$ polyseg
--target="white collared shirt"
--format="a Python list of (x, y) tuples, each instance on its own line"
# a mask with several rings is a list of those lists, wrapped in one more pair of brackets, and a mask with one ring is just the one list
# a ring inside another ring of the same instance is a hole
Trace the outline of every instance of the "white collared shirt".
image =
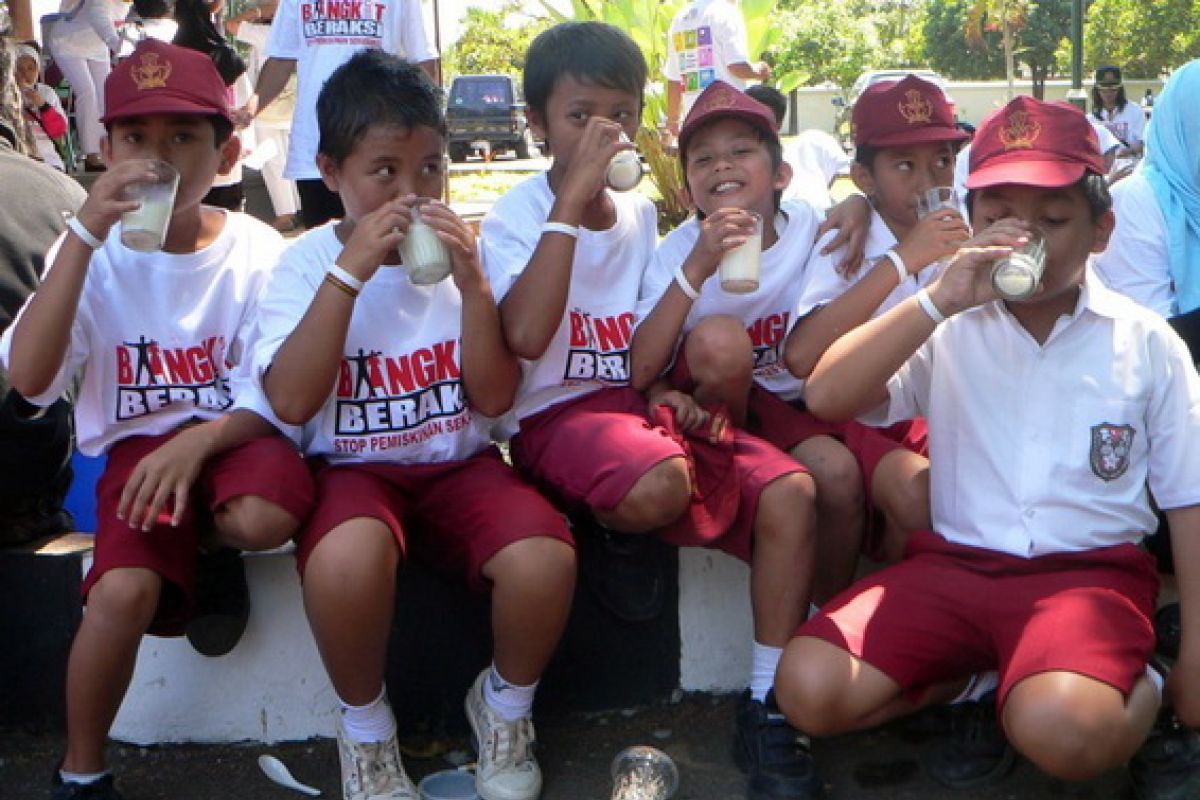
[(929, 423), (933, 528), (952, 542), (1028, 557), (1136, 542), (1157, 527), (1149, 492), (1164, 510), (1200, 504), (1200, 380), (1184, 343), (1159, 316), (1103, 286), (1090, 270), (1074, 314), (1060, 318), (1044, 345), (1039, 345), (999, 301), (962, 313), (944, 323), (888, 382), (890, 402), (862, 419), (877, 426), (923, 414)]

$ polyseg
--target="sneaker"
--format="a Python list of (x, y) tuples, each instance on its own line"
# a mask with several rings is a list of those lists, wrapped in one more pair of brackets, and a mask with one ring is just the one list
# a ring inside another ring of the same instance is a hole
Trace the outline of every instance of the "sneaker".
[(201, 552), (198, 557), (195, 582), (195, 614), (186, 627), (186, 638), (198, 652), (205, 656), (214, 657), (225, 655), (235, 647), (245, 630), (249, 614), (249, 593), (240, 551), (229, 548), (221, 548), (210, 552)]
[(109, 773), (93, 783), (83, 784), (72, 782), (63, 782), (57, 766), (52, 777), (51, 800), (124, 800), (123, 795), (116, 789), (113, 775)]
[(646, 622), (658, 617), (664, 605), (666, 584), (659, 552), (660, 543), (651, 534), (627, 534), (614, 531), (593, 521), (577, 526), (576, 542), (580, 552), (580, 571), (582, 579), (602, 606), (619, 619), (629, 622)]
[(1130, 770), (1135, 796), (1140, 800), (1192, 800), (1200, 796), (1200, 734), (1183, 726), (1169, 709), (1164, 708), (1145, 743), (1130, 761)]
[(932, 751), (926, 760), (926, 770), (939, 784), (956, 789), (976, 788), (997, 782), (1009, 773), (1015, 762), (1015, 751), (1006, 738), (996, 716), (996, 694), (994, 690), (975, 702), (962, 703), (952, 708), (951, 739), (941, 747)]
[(749, 775), (747, 797), (751, 800), (808, 800), (821, 796), (822, 786), (813, 761), (809, 739), (790, 725), (775, 703), (773, 690), (769, 693), (765, 702), (755, 701), (748, 690), (742, 696), (737, 713), (733, 757), (738, 768)]
[(383, 742), (360, 743), (349, 739), (339, 718), (337, 725), (337, 740), (343, 796), (343, 800), (419, 800), (418, 791), (403, 769), (396, 734)]
[(486, 668), (474, 682), (465, 699), (465, 711), (472, 730), (477, 753), (476, 790), (482, 800), (536, 800), (542, 788), (542, 775), (534, 755), (536, 736), (531, 718), (525, 717), (512, 722), (506, 721), (487, 705), (483, 695), (483, 684), (488, 672)]

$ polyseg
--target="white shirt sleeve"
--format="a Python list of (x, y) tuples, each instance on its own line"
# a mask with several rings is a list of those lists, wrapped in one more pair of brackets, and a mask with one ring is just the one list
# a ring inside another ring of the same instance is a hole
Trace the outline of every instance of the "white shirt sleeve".
[(527, 266), (540, 240), (542, 223), (546, 220), (544, 216), (539, 217), (536, 209), (521, 198), (509, 196), (507, 204), (503, 197), (481, 223), (480, 240), (483, 266), (490, 282), (497, 302), (501, 301)]
[(417, 0), (404, 0), (400, 5), (400, 12), (403, 16), (401, 40), (405, 58), (414, 63), (434, 60), (439, 57), (437, 50), (430, 44), (428, 40), (422, 3)]
[(266, 48), (266, 53), (269, 58), (297, 60), (301, 57), (303, 50), (298, 4), (296, 0), (281, 0), (278, 6), (272, 22)]
[(1200, 458), (1195, 457), (1200, 448), (1200, 379), (1186, 345), (1164, 324), (1163, 330), (1148, 337), (1147, 346), (1155, 366), (1154, 374), (1163, 377), (1151, 383), (1151, 394), (1147, 408), (1146, 428), (1150, 443), (1148, 484), (1159, 506), (1168, 509), (1200, 504)]
[(740, 7), (722, 0), (718, 0), (709, 7), (713, 10), (712, 23), (714, 44), (719, 47), (721, 62), (726, 66), (736, 63), (752, 63), (748, 51), (748, 38), (744, 20)]
[[(643, 272), (635, 314), (635, 327), (647, 318), (653, 311), (657, 304), (674, 280), (674, 270), (677, 265), (681, 265), (687, 256), (687, 251), (682, 251), (669, 236), (656, 249), (647, 269)], [(696, 286), (697, 291), (702, 287)]]
[(1129, 297), (1164, 317), (1175, 314), (1173, 282), (1169, 273), (1166, 222), (1150, 184), (1139, 171), (1112, 186), (1112, 193), (1116, 222), (1105, 251), (1094, 258), (1095, 270), (1106, 286)]
[(860, 416), (859, 420), (865, 424), (880, 427), (886, 427), (905, 420), (927, 415), (932, 377), (933, 349), (939, 328), (887, 382), (888, 402)]

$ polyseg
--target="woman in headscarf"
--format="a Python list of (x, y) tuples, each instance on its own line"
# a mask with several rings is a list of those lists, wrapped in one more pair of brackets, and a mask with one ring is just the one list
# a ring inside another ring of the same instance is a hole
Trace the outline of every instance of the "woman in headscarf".
[(1096, 268), (1105, 283), (1170, 319), (1192, 347), (1194, 356), (1200, 356), (1200, 168), (1200, 114), (1196, 114), (1196, 102), (1200, 95), (1200, 60), (1193, 60), (1174, 71), (1156, 102), (1153, 119), (1146, 138), (1146, 154), (1139, 169), (1112, 188), (1117, 221), (1107, 250), (1097, 259)]

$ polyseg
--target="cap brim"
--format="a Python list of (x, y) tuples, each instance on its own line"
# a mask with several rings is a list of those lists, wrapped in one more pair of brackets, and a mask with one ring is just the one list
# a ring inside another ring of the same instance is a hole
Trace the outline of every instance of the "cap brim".
[(152, 114), (160, 114), (220, 116), (232, 122), (231, 110), (225, 108), (216, 108), (207, 104), (198, 103), (188, 98), (173, 95), (159, 91), (125, 103), (111, 113), (107, 113), (99, 120), (105, 124), (121, 119)]
[(717, 113), (710, 114), (689, 125), (685, 125), (678, 136), (678, 148), (681, 153), (686, 149), (688, 143), (694, 134), (701, 126), (720, 119), (740, 119), (766, 134), (771, 136), (778, 137), (778, 132), (773, 125), (769, 125), (763, 118), (751, 112), (731, 109)]
[(905, 146), (912, 145), (961, 142), (969, 138), (969, 134), (957, 128), (922, 128), (909, 131), (902, 131), (863, 143), (874, 148)]
[(1022, 160), (993, 163), (969, 174), (964, 184), (967, 189), (978, 189), (1007, 184), (1024, 185), (1045, 188), (1059, 188), (1077, 183), (1088, 171), (1087, 166), (1076, 162)]

